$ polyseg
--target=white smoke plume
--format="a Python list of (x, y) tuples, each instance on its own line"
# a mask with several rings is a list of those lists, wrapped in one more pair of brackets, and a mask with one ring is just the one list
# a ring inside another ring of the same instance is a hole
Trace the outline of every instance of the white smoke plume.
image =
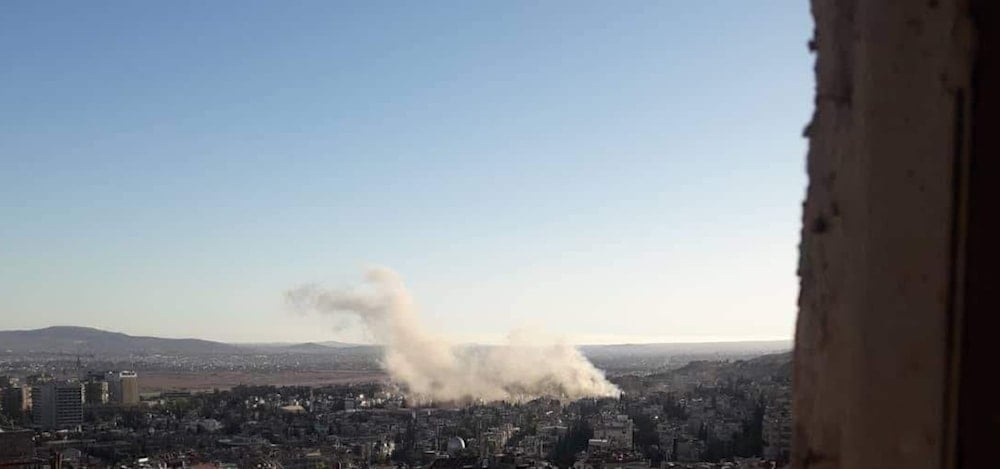
[(476, 400), (489, 401), (522, 401), (544, 396), (573, 400), (586, 397), (616, 396), (619, 390), (573, 346), (560, 343), (543, 343), (524, 333), (512, 334), (505, 345), (493, 347), (460, 347), (429, 333), (421, 322), (412, 299), (401, 279), (394, 271), (384, 268), (374, 268), (367, 271), (365, 288), (342, 290), (326, 290), (311, 284), (286, 292), (286, 300), (297, 309), (337, 316), (353, 315), (359, 318), (366, 329), (384, 348), (383, 365), (393, 380), (403, 384), (420, 401), (448, 402)]

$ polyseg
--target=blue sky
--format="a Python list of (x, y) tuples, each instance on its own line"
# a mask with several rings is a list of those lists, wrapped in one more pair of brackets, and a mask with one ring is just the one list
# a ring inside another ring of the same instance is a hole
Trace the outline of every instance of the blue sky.
[(576, 342), (737, 340), (791, 337), (795, 315), (798, 226), (805, 184), (803, 128), (812, 110), (812, 58), (805, 47), (812, 28), (807, 2), (658, 1), (444, 2), (6, 2), (0, 5), (0, 272), (0, 329), (32, 328), (58, 324), (86, 325), (139, 334), (241, 341), (364, 340), (355, 328), (288, 312), (281, 293), (306, 281), (337, 285), (357, 282), (365, 265), (385, 265), (401, 272), (435, 331), (464, 341), (497, 341), (514, 327), (539, 327)]

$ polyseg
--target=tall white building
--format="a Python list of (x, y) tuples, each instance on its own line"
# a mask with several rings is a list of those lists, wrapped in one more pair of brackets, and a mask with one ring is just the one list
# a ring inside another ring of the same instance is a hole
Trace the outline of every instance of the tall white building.
[(66, 429), (78, 427), (83, 423), (84, 388), (82, 383), (73, 381), (54, 381), (46, 383), (33, 385), (31, 392), (32, 412), (32, 419), (35, 424), (47, 429)]
[(137, 373), (134, 371), (121, 371), (119, 372), (108, 372), (107, 377), (109, 396), (111, 402), (127, 405), (135, 405), (139, 403), (139, 390)]

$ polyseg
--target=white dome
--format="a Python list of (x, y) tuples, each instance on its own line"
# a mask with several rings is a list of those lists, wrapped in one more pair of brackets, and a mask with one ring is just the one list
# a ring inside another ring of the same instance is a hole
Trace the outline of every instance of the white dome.
[(452, 437), (448, 440), (447, 447), (447, 451), (450, 453), (454, 453), (459, 451), (465, 449), (466, 446), (464, 440), (461, 438), (456, 436)]

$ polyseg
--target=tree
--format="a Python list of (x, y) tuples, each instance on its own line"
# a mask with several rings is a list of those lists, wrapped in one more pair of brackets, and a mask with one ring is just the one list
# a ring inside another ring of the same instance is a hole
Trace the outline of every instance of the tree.
[(633, 412), (628, 415), (633, 421), (635, 425), (635, 431), (633, 434), (633, 443), (635, 447), (642, 451), (645, 456), (652, 459), (659, 450), (659, 437), (657, 431), (657, 422), (651, 418), (639, 412)]
[(586, 421), (581, 419), (571, 425), (564, 436), (559, 439), (549, 455), (549, 460), (561, 468), (567, 468), (573, 465), (576, 461), (576, 454), (581, 451), (587, 448), (590, 439), (593, 438), (593, 429)]
[(668, 394), (662, 407), (666, 418), (677, 420), (684, 420), (688, 418), (687, 410), (674, 398), (672, 394)]
[(753, 413), (749, 419), (743, 422), (742, 430), (734, 441), (734, 452), (739, 456), (745, 457), (758, 456), (762, 455), (763, 449), (763, 426), (764, 404), (758, 402), (755, 407)]

